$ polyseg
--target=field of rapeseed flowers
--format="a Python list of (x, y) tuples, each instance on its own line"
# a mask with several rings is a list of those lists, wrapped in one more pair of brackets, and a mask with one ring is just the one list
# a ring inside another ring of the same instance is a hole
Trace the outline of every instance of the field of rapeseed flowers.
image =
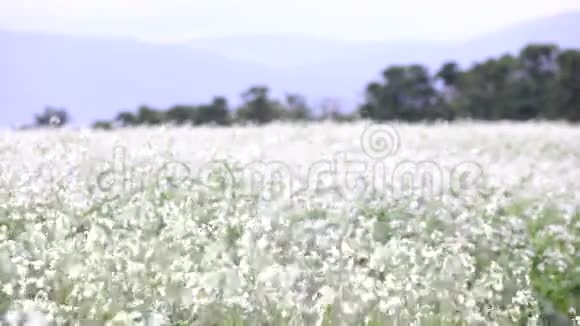
[(293, 325), (575, 325), (580, 303), (580, 127), (556, 123), (470, 123), (419, 125), (361, 123), (275, 124), (263, 127), (193, 128), (170, 127), (124, 129), (110, 132), (85, 130), (35, 130), (0, 133), (0, 324), (14, 325)]

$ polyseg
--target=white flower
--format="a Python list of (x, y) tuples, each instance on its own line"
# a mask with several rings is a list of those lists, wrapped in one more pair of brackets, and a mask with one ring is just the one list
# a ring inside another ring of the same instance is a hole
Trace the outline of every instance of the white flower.
[[(170, 320), (194, 318), (201, 324), (219, 324), (232, 319), (267, 324), (279, 317), (314, 324), (321, 313), (331, 310), (334, 319), (347, 325), (367, 310), (380, 321), (405, 316), (411, 326), (433, 316), (452, 323), (497, 325), (521, 318), (523, 313), (539, 311), (532, 276), (535, 261), (539, 272), (558, 271), (571, 276), (580, 269), (574, 265), (578, 236), (576, 222), (580, 181), (578, 166), (580, 127), (541, 122), (521, 124), (460, 122), (453, 124), (411, 125), (395, 123), (403, 145), (389, 160), (372, 161), (360, 147), (361, 123), (339, 125), (330, 123), (308, 124), (299, 127), (288, 124), (230, 128), (188, 127), (124, 129), (107, 133), (68, 130), (4, 132), (0, 140), (0, 296), (10, 308), (4, 319), (15, 324), (29, 312), (37, 323), (65, 324), (72, 316), (88, 319), (112, 318), (110, 325), (168, 325)], [(463, 162), (477, 162), (484, 170), (488, 184), (469, 192), (445, 191), (437, 198), (426, 198), (417, 191), (402, 199), (389, 184), (399, 163), (433, 161), (444, 174), (443, 183), (455, 183), (453, 172)], [(282, 163), (293, 171), (292, 194), (275, 198), (262, 196), (269, 189), (241, 184), (257, 158), (266, 162), (256, 172), (268, 176), (269, 161)], [(352, 200), (331, 189), (309, 189), (315, 178), (332, 182), (359, 170), (363, 161), (370, 169), (361, 172), (360, 181), (378, 188)], [(208, 162), (224, 158), (240, 185), (220, 192), (215, 185), (223, 167), (205, 185), (201, 177)], [(168, 162), (184, 164), (191, 170), (167, 189), (163, 166)], [(345, 151), (348, 155), (336, 155), (335, 150)]]
[(335, 300), (337, 296), (337, 292), (333, 289), (330, 287), (325, 285), (317, 291), (320, 295), (320, 297), (318, 300), (319, 304), (320, 304), (324, 306), (332, 304)]
[(12, 284), (11, 283), (7, 283), (2, 286), (2, 292), (3, 292), (8, 296), (10, 297), (11, 296), (14, 294), (14, 289)]

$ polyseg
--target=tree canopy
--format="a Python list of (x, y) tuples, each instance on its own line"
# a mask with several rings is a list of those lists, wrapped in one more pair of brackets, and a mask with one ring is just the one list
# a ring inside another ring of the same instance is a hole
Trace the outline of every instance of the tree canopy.
[[(580, 51), (573, 49), (560, 49), (556, 44), (530, 44), (519, 51), (516, 55), (506, 54), (475, 63), (465, 70), (455, 61), (445, 62), (433, 75), (426, 66), (420, 64), (394, 65), (384, 69), (380, 80), (369, 82), (365, 89), (363, 103), (352, 113), (340, 111), (340, 105), (331, 99), (324, 101), (319, 108), (322, 114), (315, 114), (305, 97), (296, 93), (287, 93), (282, 101), (272, 98), (269, 87), (262, 85), (253, 85), (241, 94), (242, 104), (232, 109), (225, 97), (217, 96), (208, 103), (191, 105), (179, 104), (164, 110), (142, 105), (134, 112), (123, 110), (112, 121), (95, 121), (94, 128), (108, 129), (141, 125), (173, 124), (178, 125), (196, 125), (265, 124), (276, 120), (295, 121), (305, 121), (331, 119), (338, 121), (351, 121), (360, 117), (380, 121), (398, 120), (411, 121), (467, 119), (486, 120), (523, 120), (538, 119), (580, 121)], [(35, 116), (35, 126), (63, 126), (71, 119), (66, 110), (47, 107), (44, 112)]]

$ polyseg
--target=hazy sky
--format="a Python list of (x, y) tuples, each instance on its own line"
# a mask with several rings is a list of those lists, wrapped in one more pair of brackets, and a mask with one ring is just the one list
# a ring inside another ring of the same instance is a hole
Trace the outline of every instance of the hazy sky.
[(260, 0), (38, 0), (0, 0), (0, 28), (19, 30), (98, 35), (110, 37), (130, 37), (153, 41), (170, 41), (190, 38), (249, 33), (283, 33), (300, 34), (337, 39), (401, 39), (450, 40), (465, 39), (480, 33), (491, 31), (513, 23), (572, 10), (580, 10), (580, 0)]

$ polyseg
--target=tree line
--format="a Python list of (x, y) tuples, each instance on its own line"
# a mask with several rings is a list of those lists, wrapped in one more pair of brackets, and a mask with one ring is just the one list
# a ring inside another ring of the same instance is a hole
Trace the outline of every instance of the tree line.
[[(253, 86), (242, 94), (242, 105), (232, 109), (224, 97), (215, 97), (210, 103), (197, 105), (178, 105), (162, 110), (146, 106), (139, 107), (135, 112), (123, 111), (111, 120), (94, 122), (92, 127), (104, 129), (145, 125), (175, 124), (180, 125), (201, 125), (212, 124), (224, 126), (244, 123), (263, 124), (275, 121), (310, 121), (324, 119), (340, 121), (350, 121), (360, 118), (382, 121), (396, 120), (405, 121), (423, 121), (464, 119), (487, 120), (528, 120), (532, 119), (580, 121), (580, 51), (573, 49), (561, 49), (555, 44), (532, 44), (523, 48), (517, 55), (505, 54), (497, 58), (489, 58), (464, 70), (454, 61), (446, 62), (432, 75), (424, 65), (418, 64), (389, 66), (383, 71), (381, 80), (370, 82), (366, 87), (363, 103), (352, 113), (341, 112), (338, 106), (328, 102), (324, 105), (322, 114), (315, 115), (313, 110), (304, 97), (298, 94), (287, 94), (283, 100), (273, 99), (267, 86)], [(46, 108), (42, 114), (36, 116), (36, 126), (50, 125), (62, 126), (70, 120), (65, 109)]]

